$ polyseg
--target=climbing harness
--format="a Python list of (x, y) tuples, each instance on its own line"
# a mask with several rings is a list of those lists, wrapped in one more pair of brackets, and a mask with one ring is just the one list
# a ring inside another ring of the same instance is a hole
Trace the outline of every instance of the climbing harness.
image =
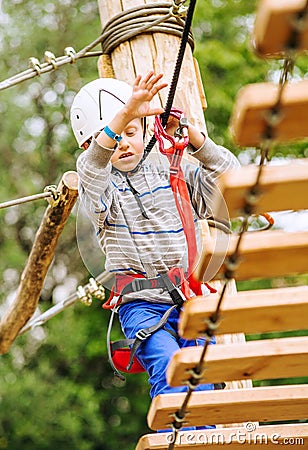
[[(112, 310), (109, 323), (107, 335), (107, 345), (109, 361), (114, 371), (115, 375), (122, 379), (124, 378), (119, 371), (134, 373), (143, 372), (144, 370), (135, 356), (137, 350), (143, 341), (160, 329), (164, 327), (171, 313), (175, 309), (180, 310), (183, 304), (190, 296), (190, 290), (184, 272), (182, 268), (171, 268), (168, 272), (160, 273), (157, 277), (149, 279), (140, 274), (131, 274), (129, 275), (117, 274), (114, 287), (108, 300), (103, 304), (103, 308)], [(152, 326), (139, 330), (136, 335), (135, 339), (126, 339), (114, 342), (111, 342), (110, 338), (111, 330), (115, 314), (121, 302), (124, 295), (134, 292), (158, 288), (167, 290), (174, 304), (167, 310), (158, 323)], [(131, 346), (131, 349), (126, 347)]]

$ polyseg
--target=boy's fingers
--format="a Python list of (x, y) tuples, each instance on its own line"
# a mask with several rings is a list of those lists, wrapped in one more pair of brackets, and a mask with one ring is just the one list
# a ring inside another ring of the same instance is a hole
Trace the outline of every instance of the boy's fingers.
[(150, 71), (144, 78), (143, 81), (146, 83), (148, 83), (149, 79), (150, 80), (154, 73), (154, 71)]
[(157, 107), (159, 108), (154, 108), (150, 109), (146, 115), (146, 116), (159, 115), (163, 113), (165, 109)]
[(141, 78), (142, 78), (141, 75), (138, 75), (135, 80), (133, 85), (134, 87), (139, 85)]
[(168, 83), (161, 83), (160, 85), (156, 86), (156, 88), (157, 92), (164, 88), (168, 86)]

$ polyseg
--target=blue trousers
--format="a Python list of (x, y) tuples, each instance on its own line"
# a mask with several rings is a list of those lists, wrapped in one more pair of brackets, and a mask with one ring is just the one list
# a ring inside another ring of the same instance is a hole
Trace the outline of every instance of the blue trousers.
[[(166, 380), (166, 368), (173, 354), (180, 348), (204, 344), (204, 339), (192, 340), (186, 340), (179, 337), (177, 338), (164, 329), (160, 329), (142, 343), (136, 352), (136, 356), (149, 375), (149, 382), (151, 386), (150, 395), (153, 398), (160, 394), (186, 392), (189, 387), (183, 386), (173, 387), (169, 386)], [(170, 306), (171, 305), (152, 303), (141, 300), (138, 300), (122, 305), (119, 310), (119, 319), (124, 333), (127, 338), (134, 338), (138, 330), (155, 325)], [(165, 327), (175, 333), (177, 333), (178, 327), (179, 312), (174, 308)], [(200, 384), (195, 390), (211, 390), (214, 388), (213, 384)]]

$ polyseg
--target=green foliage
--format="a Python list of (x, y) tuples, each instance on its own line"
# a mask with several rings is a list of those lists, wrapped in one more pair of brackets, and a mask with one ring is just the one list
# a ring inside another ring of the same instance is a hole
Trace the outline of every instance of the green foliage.
[[(75, 305), (39, 328), (17, 339), (9, 353), (0, 359), (0, 449), (22, 450), (67, 450), (103, 450), (134, 449), (139, 436), (147, 433), (146, 416), (150, 402), (148, 394), (149, 388), (145, 374), (128, 376), (124, 384), (115, 379), (108, 364), (105, 340), (108, 316), (96, 300), (90, 309)], [(1, 202), (43, 191), (46, 185), (57, 184), (65, 170), (74, 170), (78, 150), (69, 125), (69, 108), (73, 96), (83, 84), (97, 77), (96, 58), (90, 58), (38, 77), (1, 92), (0, 113), (0, 154)], [(231, 141), (228, 129), (228, 124), (237, 92), (244, 84), (263, 81), (271, 77), (279, 68), (281, 62), (259, 60), (251, 50), (250, 38), (256, 1), (224, 0), (199, 0), (193, 26), (196, 44), (195, 55), (199, 61), (209, 107), (206, 116), (209, 131), (214, 140), (229, 147), (237, 154), (241, 152)], [(97, 37), (101, 30), (97, 1), (67, 0), (13, 0), (0, 3), (0, 81), (27, 69), (29, 56), (33, 56), (42, 61), (45, 50), (51, 51), (57, 56), (63, 55), (65, 47), (72, 46), (78, 51)], [(0, 297), (2, 314), (14, 296), (21, 273), (46, 206), (45, 199), (0, 211)], [(77, 206), (63, 232), (41, 296), (40, 311), (44, 311), (73, 291), (77, 285), (87, 281), (89, 274), (83, 263), (76, 241)], [(276, 148), (275, 155), (308, 156), (306, 143)], [(277, 279), (238, 283), (239, 290), (273, 287)], [(296, 76), (302, 77), (306, 74), (307, 59), (300, 57), (296, 67)], [(112, 331), (115, 339), (122, 335), (118, 325)], [(285, 283), (296, 284), (296, 280), (287, 279)], [(299, 281), (306, 284), (307, 277)]]

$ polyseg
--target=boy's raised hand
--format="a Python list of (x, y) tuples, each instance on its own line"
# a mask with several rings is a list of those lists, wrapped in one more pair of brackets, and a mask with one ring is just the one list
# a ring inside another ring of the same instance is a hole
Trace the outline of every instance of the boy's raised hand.
[(160, 107), (152, 107), (151, 102), (153, 98), (159, 91), (167, 86), (167, 83), (159, 83), (159, 82), (163, 76), (163, 74), (154, 75), (154, 71), (150, 71), (147, 75), (143, 77), (140, 75), (138, 75), (134, 83), (133, 87), (133, 91), (132, 95), (125, 105), (125, 108), (129, 114), (134, 116), (136, 118), (141, 118), (146, 116), (157, 115), (164, 113), (164, 109)]

